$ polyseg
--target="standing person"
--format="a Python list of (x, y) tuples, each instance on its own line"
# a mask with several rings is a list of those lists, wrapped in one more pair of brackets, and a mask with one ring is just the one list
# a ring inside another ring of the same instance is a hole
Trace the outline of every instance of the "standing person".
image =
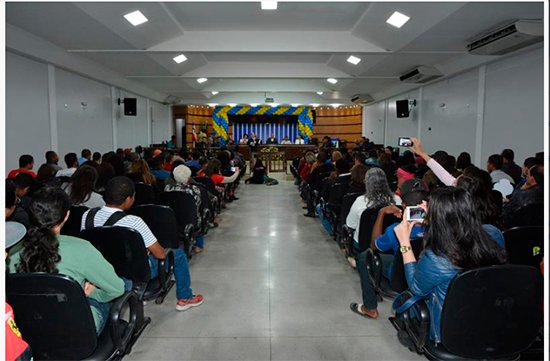
[(177, 146), (177, 139), (176, 135), (172, 135), (170, 141), (167, 142), (166, 147), (169, 149), (175, 149)]
[[(131, 208), (135, 199), (135, 191), (134, 184), (129, 178), (122, 176), (118, 176), (111, 179), (106, 186), (104, 196), (105, 206), (89, 210), (83, 214), (81, 225), (81, 230), (89, 229), (86, 224), (92, 223), (92, 228), (100, 227), (104, 225), (114, 213), (120, 212), (124, 212)], [(201, 305), (203, 301), (203, 295), (193, 295), (187, 258), (183, 249), (178, 248), (172, 250), (174, 254), (174, 275), (176, 282), (177, 311), (184, 311), (192, 307)], [(148, 250), (151, 269), (151, 278), (158, 276), (158, 259), (165, 259), (165, 251), (144, 221), (139, 217), (132, 215), (126, 215), (113, 224), (119, 226), (135, 230), (140, 234), (144, 243), (144, 247)]]
[(81, 285), (87, 297), (94, 320), (97, 334), (101, 333), (107, 321), (110, 311), (111, 301), (124, 293), (124, 281), (116, 275), (112, 265), (105, 260), (99, 251), (88, 242), (78, 238), (60, 234), (61, 229), (67, 220), (69, 215), (70, 203), (68, 195), (61, 189), (52, 187), (44, 187), (35, 194), (30, 206), (30, 211), (34, 225), (29, 229), (23, 244), (23, 249), (10, 256), (9, 272), (33, 273), (34, 272), (57, 273), (69, 276)]
[(430, 314), (430, 325), (429, 338), (435, 342), (441, 342), (440, 327), (441, 314), (449, 284), (458, 273), (477, 268), (506, 263), (506, 253), (484, 230), (473, 201), (470, 195), (466, 190), (453, 187), (441, 187), (431, 193), (427, 207), (427, 213), (424, 222), (426, 229), (424, 239), (426, 246), (424, 251), (417, 262), (410, 243), (411, 233), (416, 222), (412, 222), (404, 217), (402, 221), (394, 230), (399, 242), (405, 269), (405, 273), (409, 289), (413, 295), (423, 297), (426, 301)]
[(15, 178), (18, 174), (22, 173), (26, 173), (31, 175), (34, 179), (36, 177), (36, 173), (32, 171), (32, 170), (34, 166), (34, 160), (32, 156), (31, 155), (25, 154), (26, 155), (21, 155), (19, 159), (19, 168), (17, 169), (11, 170), (8, 174), (7, 178)]

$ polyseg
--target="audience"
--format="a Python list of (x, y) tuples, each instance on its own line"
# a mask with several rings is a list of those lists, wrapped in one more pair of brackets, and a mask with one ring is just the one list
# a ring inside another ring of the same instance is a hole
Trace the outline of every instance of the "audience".
[(69, 196), (72, 205), (79, 206), (85, 206), (89, 208), (100, 207), (104, 206), (105, 204), (101, 195), (95, 191), (98, 178), (98, 172), (94, 167), (86, 165), (81, 165), (75, 172), (71, 178), (71, 183), (64, 189)]
[[(103, 226), (116, 213), (126, 211), (131, 208), (134, 202), (135, 192), (134, 184), (129, 178), (118, 176), (113, 178), (107, 183), (104, 196), (105, 206), (89, 210), (84, 213), (81, 224), (81, 230)], [(179, 248), (173, 250), (175, 258), (174, 271), (174, 275), (176, 282), (176, 295), (177, 299), (176, 310), (180, 311), (184, 311), (192, 307), (201, 305), (203, 301), (203, 295), (193, 295), (191, 288), (191, 280), (187, 262), (187, 258), (183, 249)], [(155, 278), (158, 274), (158, 264), (157, 259), (165, 259), (165, 253), (164, 249), (157, 240), (149, 228), (141, 218), (131, 215), (123, 215), (113, 226), (125, 227), (136, 230), (142, 237), (145, 247), (149, 252), (151, 271), (151, 278)]]
[(70, 177), (73, 175), (77, 168), (79, 164), (78, 163), (78, 158), (76, 153), (68, 153), (64, 156), (64, 160), (68, 168), (59, 170), (56, 174), (56, 177)]
[(79, 160), (79, 165), (81, 165), (86, 162), (90, 160), (91, 160), (92, 154), (92, 152), (88, 149), (83, 149), (81, 152), (81, 157)]
[(50, 150), (45, 153), (46, 164), (47, 164), (53, 167), (55, 171), (58, 171), (62, 169), (62, 167), (58, 165), (59, 159), (59, 157), (57, 153), (53, 151)]
[(17, 169), (11, 170), (8, 174), (7, 178), (9, 179), (14, 178), (19, 174), (21, 173), (25, 173), (30, 175), (34, 178), (36, 177), (36, 173), (32, 171), (32, 170), (34, 166), (34, 160), (32, 156), (27, 154), (23, 155), (21, 155), (19, 159), (19, 168)]
[(112, 265), (105, 260), (99, 251), (88, 242), (81, 239), (59, 234), (69, 215), (70, 203), (69, 198), (65, 192), (58, 188), (50, 187), (44, 187), (35, 194), (30, 206), (33, 223), (23, 243), (23, 249), (10, 256), (9, 272), (33, 272), (60, 273), (71, 277), (81, 285), (88, 299), (98, 334), (102, 331), (108, 319), (110, 310), (110, 301), (122, 295), (124, 291), (124, 282), (116, 274)]
[(131, 166), (130, 171), (126, 176), (136, 183), (144, 183), (152, 186), (156, 186), (156, 180), (155, 176), (151, 173), (150, 169), (146, 161), (142, 159), (137, 159), (132, 162)]
[(509, 175), (502, 170), (503, 164), (503, 157), (498, 154), (494, 154), (489, 157), (487, 163), (487, 170), (490, 174), (492, 179), (492, 183), (498, 183), (502, 179), (508, 180), (511, 184), (515, 184), (514, 179)]
[(504, 204), (503, 215), (504, 224), (509, 225), (513, 223), (513, 218), (516, 212), (527, 205), (539, 203), (544, 204), (544, 165), (533, 165), (528, 171), (527, 179), (521, 189), (513, 194), (509, 202)]

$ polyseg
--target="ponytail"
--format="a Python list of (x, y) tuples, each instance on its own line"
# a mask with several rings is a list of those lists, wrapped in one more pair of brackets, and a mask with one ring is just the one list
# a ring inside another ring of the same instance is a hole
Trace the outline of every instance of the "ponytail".
[(20, 260), (16, 267), (18, 272), (34, 272), (57, 273), (58, 270), (56, 266), (61, 259), (59, 252), (59, 242), (56, 235), (53, 231), (54, 227), (62, 225), (70, 208), (70, 203), (68, 195), (61, 189), (53, 187), (45, 187), (36, 192), (30, 204), (30, 213), (33, 226), (29, 230), (23, 242), (24, 249), (21, 253)]

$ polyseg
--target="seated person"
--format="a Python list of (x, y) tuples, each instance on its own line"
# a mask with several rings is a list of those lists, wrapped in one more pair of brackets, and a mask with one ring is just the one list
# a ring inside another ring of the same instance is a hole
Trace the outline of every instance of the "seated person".
[(248, 139), (249, 141), (248, 134), (244, 133), (246, 134), (243, 134), (243, 137), (239, 140), (239, 144), (248, 144)]
[(281, 142), (281, 144), (285, 145), (289, 144), (293, 144), (292, 143), (289, 138), (288, 136), (285, 136)]
[(255, 133), (251, 133), (251, 135), (247, 142), (248, 145), (253, 148), (262, 143), (262, 141), (258, 138), (257, 137)]
[(483, 229), (481, 221), (471, 196), (467, 191), (453, 187), (441, 187), (433, 191), (429, 198), (425, 223), (429, 225), (424, 236), (426, 247), (418, 262), (411, 248), (410, 241), (415, 222), (410, 222), (405, 218), (394, 230), (400, 244), (399, 249), (403, 256), (406, 277), (410, 292), (414, 295), (424, 298), (430, 314), (430, 321), (429, 338), (435, 342), (441, 342), (440, 327), (441, 314), (449, 284), (458, 273), (477, 268), (506, 263), (506, 254), (504, 249), (496, 244)]
[(253, 170), (253, 175), (249, 178), (245, 180), (246, 184), (250, 183), (255, 184), (264, 184), (265, 179), (264, 178), (266, 175), (266, 170), (261, 159), (257, 157)]
[[(87, 229), (88, 217), (92, 217), (91, 221), (94, 227), (100, 227), (104, 225), (114, 213), (123, 212), (131, 208), (134, 202), (135, 192), (134, 184), (129, 178), (122, 176), (118, 176), (113, 178), (107, 183), (104, 196), (105, 206), (89, 210), (84, 213), (81, 222), (81, 230)], [(176, 283), (176, 293), (177, 301), (176, 310), (180, 311), (184, 311), (192, 307), (201, 305), (203, 301), (203, 295), (193, 295), (191, 287), (191, 280), (186, 256), (183, 248), (173, 249), (174, 255), (174, 275)], [(126, 215), (113, 225), (137, 230), (142, 237), (145, 248), (148, 249), (151, 269), (151, 278), (155, 278), (158, 274), (158, 264), (157, 259), (165, 259), (165, 252), (163, 247), (159, 243), (149, 228), (141, 218), (133, 215)]]
[(493, 184), (498, 182), (502, 179), (508, 180), (513, 186), (515, 183), (514, 179), (503, 171), (501, 170), (503, 166), (503, 157), (498, 154), (493, 154), (488, 158), (487, 165), (487, 170), (490, 174), (492, 179)]
[(45, 153), (46, 164), (47, 164), (51, 166), (57, 171), (62, 169), (62, 167), (58, 165), (59, 159), (59, 157), (57, 153), (53, 151), (50, 150)]
[(91, 160), (92, 152), (88, 149), (83, 149), (81, 152), (81, 157), (79, 160), (79, 165), (81, 165), (90, 160)]
[(81, 165), (75, 172), (71, 178), (71, 182), (65, 189), (70, 199), (72, 205), (79, 206), (81, 205), (89, 208), (100, 207), (104, 206), (105, 204), (100, 194), (96, 192), (96, 187), (98, 176), (98, 172), (94, 167), (86, 165)]
[[(391, 205), (381, 208), (379, 212), (373, 229), (370, 248), (382, 252), (387, 252), (391, 251), (394, 254), (399, 251), (400, 245), (395, 233), (395, 227), (399, 225), (399, 222), (393, 224), (383, 230), (384, 217), (391, 214), (398, 218), (402, 218), (403, 212), (407, 206), (417, 206), (427, 199), (427, 193), (421, 179), (412, 179), (405, 182), (402, 186), (402, 203), (400, 207)], [(376, 319), (379, 315), (377, 308), (377, 299), (375, 289), (369, 276), (367, 266), (367, 252), (363, 251), (357, 257), (356, 264), (356, 268), (360, 276), (363, 304), (353, 303), (350, 306), (352, 311), (366, 317)], [(391, 280), (391, 266), (393, 262), (393, 255), (389, 254), (380, 254), (383, 261), (383, 268), (390, 271), (382, 275)], [(415, 224), (411, 232), (411, 239), (422, 237), (426, 228), (421, 224)]]
[(34, 178), (30, 175), (26, 173), (19, 173), (15, 178), (11, 179), (15, 186), (15, 190), (17, 197), (19, 200), (19, 204), (24, 210), (28, 212), (32, 194), (31, 195), (31, 191), (35, 189), (35, 183)]
[(273, 133), (271, 133), (270, 137), (266, 140), (266, 144), (270, 145), (271, 144), (278, 144), (278, 140), (277, 139)]
[(78, 163), (78, 158), (76, 153), (68, 153), (64, 156), (64, 160), (67, 166), (67, 169), (63, 169), (59, 170), (56, 174), (56, 177), (70, 177), (73, 175), (77, 168), (79, 164)]
[(305, 143), (305, 142), (303, 138), (299, 135), (298, 135), (295, 141), (295, 144), (300, 145), (306, 144)]
[(160, 155), (152, 159), (152, 164), (150, 173), (155, 177), (157, 182), (163, 182), (170, 177), (170, 172), (165, 170), (165, 158), (161, 155)]
[(7, 178), (10, 179), (15, 177), (20, 173), (25, 173), (29, 174), (34, 178), (36, 177), (36, 173), (32, 171), (32, 170), (34, 166), (34, 160), (32, 156), (27, 154), (23, 155), (21, 155), (19, 159), (19, 168), (17, 169), (11, 170), (8, 174)]
[(70, 203), (68, 195), (61, 189), (53, 187), (44, 187), (35, 194), (30, 205), (30, 211), (34, 222), (23, 242), (23, 248), (10, 255), (9, 273), (19, 272), (28, 273), (34, 272), (57, 273), (69, 276), (81, 285), (88, 299), (98, 335), (103, 330), (110, 313), (110, 302), (124, 293), (124, 281), (117, 276), (111, 264), (106, 261), (98, 250), (85, 240), (60, 234), (61, 229), (67, 220), (69, 215)]
[(240, 170), (237, 167), (235, 171), (232, 176), (224, 176), (220, 174), (221, 168), (221, 163), (219, 159), (213, 158), (208, 164), (204, 170), (197, 173), (198, 176), (205, 176), (211, 178), (215, 185), (218, 186), (222, 184), (226, 184), (233, 183), (238, 178)]
[(509, 225), (513, 224), (513, 217), (518, 210), (527, 205), (537, 203), (544, 203), (544, 165), (535, 165), (529, 169), (527, 180), (520, 190), (514, 193), (509, 202), (504, 204), (503, 213), (503, 217), (505, 225)]
[[(195, 202), (197, 213), (197, 221), (195, 226), (199, 229), (202, 223), (201, 213), (202, 205), (202, 201), (200, 188), (196, 185), (190, 184), (191, 176), (191, 170), (183, 164), (175, 163), (176, 165), (172, 172), (172, 177), (175, 183), (166, 185), (164, 191), (167, 192), (172, 192), (177, 191), (186, 193), (192, 196)], [(204, 248), (204, 235), (200, 235), (196, 237), (195, 242), (194, 251), (197, 253), (201, 253)]]

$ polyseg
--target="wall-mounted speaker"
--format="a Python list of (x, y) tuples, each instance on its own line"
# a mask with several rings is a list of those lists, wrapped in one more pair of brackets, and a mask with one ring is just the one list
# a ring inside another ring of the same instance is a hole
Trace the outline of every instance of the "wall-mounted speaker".
[(397, 100), (396, 103), (396, 108), (397, 118), (404, 118), (409, 117), (409, 101), (407, 100)]
[(124, 103), (123, 101), (124, 107), (124, 115), (127, 116), (136, 116), (137, 114), (137, 99), (135, 98), (124, 98)]

